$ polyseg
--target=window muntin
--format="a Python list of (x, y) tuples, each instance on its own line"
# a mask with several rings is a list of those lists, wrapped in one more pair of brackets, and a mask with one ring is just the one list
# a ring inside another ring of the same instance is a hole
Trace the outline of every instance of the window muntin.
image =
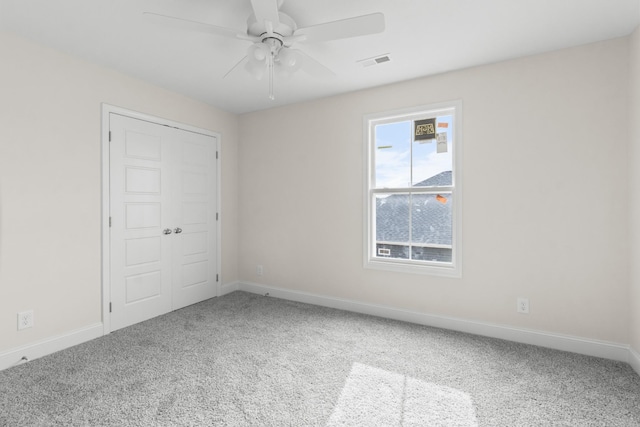
[[(460, 277), (460, 220), (459, 182), (457, 178), (456, 157), (459, 151), (459, 137), (456, 127), (459, 121), (459, 107), (457, 103), (441, 108), (428, 108), (385, 115), (368, 116), (365, 120), (367, 135), (367, 222), (365, 266), (405, 271), (413, 271)], [(420, 139), (418, 125), (428, 124), (435, 138)]]

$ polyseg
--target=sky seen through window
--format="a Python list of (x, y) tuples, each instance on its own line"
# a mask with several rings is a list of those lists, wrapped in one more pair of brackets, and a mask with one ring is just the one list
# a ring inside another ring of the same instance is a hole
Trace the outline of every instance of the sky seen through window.
[(413, 121), (405, 121), (376, 125), (375, 130), (375, 172), (375, 188), (395, 188), (410, 187), (442, 172), (452, 170), (453, 158), (452, 148), (453, 126), (453, 116), (437, 116), (436, 132), (441, 133), (446, 133), (447, 147), (446, 152), (437, 152), (438, 143), (434, 140), (420, 141), (413, 141)]

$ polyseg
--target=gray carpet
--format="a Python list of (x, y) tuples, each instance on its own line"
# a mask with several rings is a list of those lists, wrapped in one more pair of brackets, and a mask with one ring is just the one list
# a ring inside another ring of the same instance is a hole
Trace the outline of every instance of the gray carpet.
[(235, 292), (160, 317), (58, 353), (0, 372), (0, 426), (417, 426), (640, 426), (640, 379), (627, 364), (335, 310), (240, 292)]

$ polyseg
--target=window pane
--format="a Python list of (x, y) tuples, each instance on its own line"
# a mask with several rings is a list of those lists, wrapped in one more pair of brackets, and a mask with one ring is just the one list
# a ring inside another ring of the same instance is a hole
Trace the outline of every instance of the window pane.
[(376, 243), (376, 256), (383, 258), (405, 259), (409, 259), (410, 246), (406, 245), (397, 245), (382, 243)]
[(420, 187), (433, 186), (448, 186), (453, 185), (451, 177), (453, 168), (452, 146), (453, 128), (453, 116), (449, 115), (447, 116), (438, 116), (436, 120), (436, 131), (438, 139), (415, 141), (412, 144), (413, 151), (412, 156), (412, 185)]
[(375, 200), (376, 236), (375, 240), (376, 247), (374, 256), (409, 259), (409, 202), (410, 198), (408, 194), (395, 194), (393, 195), (376, 195)]
[(398, 123), (384, 124), (375, 126), (375, 188), (388, 188), (409, 187), (411, 180), (411, 142), (412, 122), (407, 121)]
[(412, 243), (421, 244), (444, 245), (452, 245), (452, 213), (453, 197), (452, 193), (442, 193), (440, 194), (414, 194), (412, 197)]
[(412, 246), (412, 250), (411, 259), (416, 260), (437, 262), (450, 263), (452, 262), (452, 248), (434, 248), (418, 246)]

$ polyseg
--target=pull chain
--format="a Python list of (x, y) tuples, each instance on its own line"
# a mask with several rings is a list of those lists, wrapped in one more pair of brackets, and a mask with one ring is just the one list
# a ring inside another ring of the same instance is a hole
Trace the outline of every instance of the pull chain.
[(270, 101), (275, 99), (274, 92), (274, 86), (273, 82), (274, 76), (274, 54), (272, 51), (269, 57), (268, 61), (269, 83), (269, 97)]

